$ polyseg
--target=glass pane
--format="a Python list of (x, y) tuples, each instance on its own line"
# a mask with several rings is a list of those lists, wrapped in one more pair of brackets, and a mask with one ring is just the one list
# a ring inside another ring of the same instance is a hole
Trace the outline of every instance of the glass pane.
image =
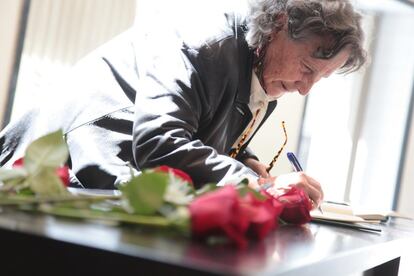
[(391, 12), (382, 15), (379, 21), (379, 27), (376, 36), (376, 47), (373, 58), (370, 80), (368, 85), (369, 91), (363, 124), (359, 136), (352, 181), (351, 200), (360, 204), (372, 206), (391, 208), (393, 203), (395, 186), (397, 179), (405, 130), (409, 105), (411, 97), (414, 72), (414, 23), (414, 8), (412, 12), (402, 13)]
[(300, 146), (300, 158), (306, 161), (306, 171), (320, 180), (328, 200), (349, 200), (355, 205), (365, 205), (373, 207), (392, 208), (400, 160), (403, 139), (406, 132), (405, 128), (410, 101), (414, 74), (414, 20), (414, 9), (395, 1), (358, 1), (365, 14), (364, 28), (367, 34), (367, 40), (370, 44), (371, 61), (364, 72), (343, 77), (339, 76), (322, 81), (313, 90), (308, 99)]
[(17, 117), (30, 107), (57, 79), (68, 74), (73, 64), (92, 50), (128, 28), (134, 23), (136, 0), (31, 0), (27, 30), (13, 107), (12, 117)]
[(302, 132), (302, 140), (300, 148), (299, 158), (306, 160), (305, 164), (307, 173), (319, 180), (323, 186), (325, 194), (325, 198), (332, 200), (343, 201), (347, 182), (348, 169), (353, 146), (352, 141), (354, 124), (352, 111), (354, 107), (359, 105), (355, 101), (359, 92), (354, 87), (357, 83), (358, 76), (354, 74), (346, 76), (336, 75), (321, 81), (316, 85), (308, 98), (304, 124)]

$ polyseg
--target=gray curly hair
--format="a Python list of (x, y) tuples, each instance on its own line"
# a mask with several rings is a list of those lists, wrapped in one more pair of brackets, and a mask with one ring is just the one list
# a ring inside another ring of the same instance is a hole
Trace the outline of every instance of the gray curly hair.
[(273, 32), (282, 29), (281, 22), (277, 20), (280, 15), (287, 14), (288, 29), (289, 35), (293, 40), (302, 40), (313, 36), (328, 37), (333, 39), (334, 43), (325, 47), (321, 47), (314, 53), (314, 57), (324, 59), (329, 59), (334, 56), (346, 46), (350, 46), (351, 52), (347, 62), (339, 69), (343, 73), (350, 72), (358, 70), (366, 61), (366, 52), (363, 48), (363, 32), (361, 28), (361, 15), (355, 11), (349, 0), (255, 0), (250, 2), (250, 6), (247, 18), (247, 24), (248, 30), (245, 38), (252, 49), (266, 49), (270, 36)]

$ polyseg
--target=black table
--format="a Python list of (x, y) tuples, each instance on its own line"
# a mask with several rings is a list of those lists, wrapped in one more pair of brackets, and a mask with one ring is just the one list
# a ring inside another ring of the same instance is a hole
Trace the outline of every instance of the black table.
[(382, 233), (373, 233), (333, 226), (311, 223), (302, 227), (294, 226), (283, 226), (273, 232), (263, 241), (251, 242), (247, 249), (241, 250), (225, 245), (215, 245), (209, 246), (201, 242), (179, 236), (130, 225), (116, 225), (100, 222), (66, 219), (35, 213), (31, 213), (3, 207), (0, 213), (0, 275), (20, 275), (20, 272), (31, 272), (31, 275), (50, 275), (95, 275), (99, 273), (114, 275), (157, 275), (165, 274), (178, 275), (224, 274), (229, 275), (332, 275), (336, 276), (365, 271), (367, 275), (397, 275), (401, 254), (414, 246), (414, 223), (408, 220), (394, 219), (382, 226)]

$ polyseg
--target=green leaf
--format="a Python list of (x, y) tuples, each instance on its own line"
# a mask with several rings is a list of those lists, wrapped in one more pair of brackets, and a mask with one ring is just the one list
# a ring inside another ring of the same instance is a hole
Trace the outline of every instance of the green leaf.
[(186, 182), (183, 181), (178, 179), (173, 176), (169, 175), (169, 185), (168, 185), (165, 193), (164, 200), (166, 202), (172, 203), (174, 205), (187, 205), (191, 202), (194, 197), (194, 191), (192, 186)]
[(120, 187), (125, 206), (129, 212), (145, 215), (150, 215), (156, 213), (158, 209), (162, 206), (169, 179), (168, 175), (163, 173), (149, 172), (145, 172), (140, 175), (131, 179), (131, 180)]
[(0, 193), (7, 193), (5, 194), (13, 193), (17, 193), (21, 190), (26, 188), (30, 186), (29, 185), (26, 178), (13, 178), (15, 179), (11, 179), (4, 182), (4, 185), (1, 185), (0, 188)]
[(250, 184), (249, 183), (249, 182), (248, 178), (245, 178), (241, 180), (239, 184), (246, 185)]
[(159, 213), (160, 213), (170, 221), (171, 221), (172, 225), (176, 226), (176, 227), (181, 229), (184, 232), (190, 229), (190, 213), (188, 207), (184, 206), (178, 206), (170, 204), (166, 203), (168, 204), (163, 204), (161, 208), (159, 209)]
[(67, 161), (68, 157), (68, 149), (66, 143), (63, 138), (62, 130), (58, 130), (58, 131), (51, 133), (36, 140), (31, 143), (28, 147), (25, 154), (24, 161), (24, 165), (30, 173), (35, 173), (39, 170), (45, 167), (57, 168), (62, 165)]
[(109, 202), (119, 198), (112, 196), (85, 196), (73, 195), (70, 193), (66, 193), (62, 195), (54, 195), (38, 196), (40, 195), (33, 196), (33, 193), (30, 193), (28, 188), (27, 193), (9, 194), (4, 194), (0, 193), (0, 205), (26, 205), (31, 204), (33, 205), (46, 204), (58, 206), (78, 208), (90, 208), (94, 203), (98, 204), (101, 202), (107, 201)]
[(45, 213), (55, 215), (69, 217), (73, 218), (88, 219), (99, 220), (114, 221), (123, 222), (156, 227), (169, 228), (174, 225), (168, 219), (161, 216), (142, 216), (134, 214), (123, 213), (113, 212), (108, 212), (95, 210), (61, 207), (57, 207), (53, 205), (41, 205), (38, 210)]
[(0, 181), (6, 182), (7, 181), (14, 179), (21, 179), (26, 177), (27, 176), (27, 172), (26, 169), (22, 168), (7, 169), (1, 168), (0, 169)]
[(27, 180), (32, 191), (37, 195), (64, 195), (69, 193), (56, 173), (54, 168), (42, 168), (37, 174), (30, 176)]
[(248, 186), (244, 184), (239, 184), (236, 186), (238, 191), (239, 195), (243, 197), (246, 196), (247, 193), (252, 193), (256, 199), (261, 200), (263, 201), (267, 198), (259, 192), (254, 189), (253, 189)]
[(15, 185), (15, 190), (16, 194), (24, 196), (31, 196), (35, 195), (33, 191), (30, 189), (29, 184), (25, 179), (20, 185), (16, 186)]
[(195, 196), (199, 196), (204, 194), (208, 192), (210, 192), (216, 190), (218, 188), (217, 184), (212, 183), (208, 183), (208, 184), (203, 185), (200, 189), (196, 190), (195, 194), (197, 195)]

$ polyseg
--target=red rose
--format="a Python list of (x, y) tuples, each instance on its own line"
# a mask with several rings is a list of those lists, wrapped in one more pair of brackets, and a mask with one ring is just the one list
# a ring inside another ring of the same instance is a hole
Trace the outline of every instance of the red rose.
[(244, 247), (247, 245), (247, 241), (244, 235), (249, 225), (249, 221), (247, 215), (242, 212), (238, 193), (233, 186), (226, 186), (215, 191), (202, 195), (191, 202), (189, 208), (191, 216), (192, 230), (193, 235), (199, 237), (205, 237), (211, 234), (224, 233), (240, 247)]
[(273, 203), (273, 199), (265, 195), (266, 199), (264, 201), (257, 198), (251, 193), (248, 193), (244, 199), (242, 203), (242, 207), (245, 212), (249, 214), (250, 221), (251, 223), (250, 227), (249, 232), (259, 239), (263, 239), (269, 232), (278, 226), (277, 222), (278, 222), (277, 218), (279, 217), (283, 209), (283, 204), (275, 205)]
[(58, 175), (66, 188), (69, 184), (69, 170), (67, 166), (63, 166), (56, 169), (57, 176)]
[(23, 167), (24, 161), (24, 159), (22, 158), (18, 159), (12, 164), (12, 167), (16, 168)]
[[(59, 177), (66, 188), (69, 184), (69, 171), (67, 166), (62, 166), (56, 169), (56, 173)], [(19, 158), (21, 159), (17, 159), (13, 164), (12, 167), (17, 168), (22, 167), (24, 164), (24, 160), (23, 158)]]
[(283, 208), (275, 208), (270, 198), (267, 198), (263, 201), (256, 198), (249, 192), (245, 197), (241, 197), (234, 186), (229, 185), (212, 192), (203, 195), (193, 200), (189, 207), (191, 216), (192, 230), (193, 235), (197, 237), (205, 237), (212, 234), (224, 234), (241, 248), (247, 247), (247, 233), (252, 234), (258, 238), (262, 238), (266, 236), (270, 230), (274, 229), (277, 225), (277, 218)]
[(193, 185), (193, 182), (191, 178), (188, 174), (181, 170), (177, 169), (164, 165), (163, 165), (156, 168), (155, 167), (155, 171), (159, 171), (169, 173), (171, 173), (176, 177), (192, 185)]
[(305, 224), (311, 220), (310, 211), (312, 209), (312, 205), (310, 200), (306, 193), (301, 189), (297, 187), (292, 187), (284, 194), (276, 197), (276, 204), (283, 204), (284, 208), (281, 215), (281, 219), (287, 222), (295, 224)]

